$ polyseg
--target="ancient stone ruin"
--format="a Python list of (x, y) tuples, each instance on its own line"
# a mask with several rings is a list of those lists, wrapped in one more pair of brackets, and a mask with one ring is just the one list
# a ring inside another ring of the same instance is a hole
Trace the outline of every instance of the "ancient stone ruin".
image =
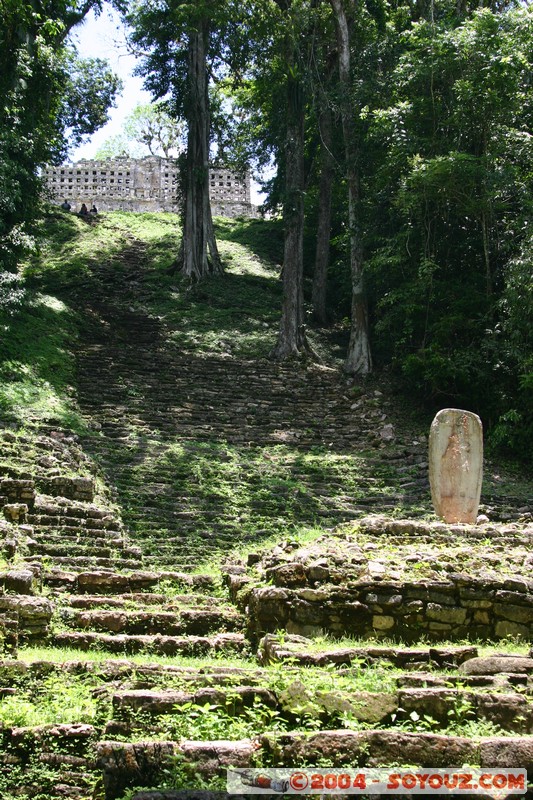
[[(77, 405), (84, 424), (76, 433), (53, 419), (30, 419), (22, 427), (0, 418), (0, 797), (4, 800), (243, 800), (252, 795), (221, 792), (228, 769), (331, 767), (331, 775), (379, 769), (423, 775), (438, 769), (512, 770), (533, 781), (533, 505), (499, 484), (488, 471), (478, 525), (430, 520), (426, 439), (391, 413), (398, 402), (376, 390), (348, 386), (340, 371), (310, 365), (302, 370), (264, 358), (237, 358), (217, 349), (204, 352), (175, 345), (185, 323), (182, 313), (160, 318), (149, 307), (151, 264), (141, 241), (107, 260), (91, 253), (71, 297), (87, 322), (84, 335), (75, 340)], [(458, 456), (469, 424), (464, 412), (447, 410), (458, 423), (436, 454)], [(129, 286), (143, 292), (143, 305), (130, 306)], [(88, 243), (96, 230), (81, 226)], [(378, 800), (401, 794), (368, 794)]]
[[(152, 156), (140, 159), (133, 159), (125, 157), (102, 160), (82, 160), (77, 163), (46, 167), (43, 174), (46, 189), (53, 202), (68, 200), (75, 210), (79, 209), (82, 203), (89, 205), (95, 204), (99, 211), (166, 212), (179, 212), (178, 191), (178, 166), (175, 160)], [(250, 174), (241, 175), (224, 168), (213, 167), (210, 172), (210, 193), (213, 214), (230, 217), (244, 216), (251, 217), (258, 215), (250, 200)]]

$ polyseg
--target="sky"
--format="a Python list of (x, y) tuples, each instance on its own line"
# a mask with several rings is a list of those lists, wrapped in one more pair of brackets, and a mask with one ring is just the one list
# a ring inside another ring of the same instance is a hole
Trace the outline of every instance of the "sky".
[[(132, 75), (136, 62), (136, 58), (127, 53), (125, 32), (119, 16), (113, 9), (107, 8), (98, 18), (92, 11), (83, 24), (75, 28), (71, 38), (81, 57), (103, 58), (108, 60), (114, 72), (118, 74), (124, 85), (122, 95), (116, 100), (116, 108), (109, 109), (110, 120), (105, 126), (92, 135), (88, 141), (72, 151), (70, 159), (74, 162), (83, 158), (93, 159), (99, 147), (110, 137), (121, 133), (123, 124), (126, 118), (138, 104), (152, 101), (151, 94), (143, 90), (143, 79)], [(259, 193), (259, 187), (252, 179), (251, 186), (251, 199), (253, 204), (261, 204), (265, 197)]]
[(71, 38), (81, 56), (108, 59), (113, 70), (123, 80), (124, 86), (122, 96), (117, 99), (117, 108), (109, 109), (110, 121), (86, 142), (72, 152), (71, 159), (76, 161), (82, 158), (93, 158), (101, 144), (110, 137), (120, 133), (125, 119), (138, 104), (150, 102), (152, 96), (142, 88), (143, 78), (131, 76), (137, 59), (127, 53), (124, 30), (118, 14), (111, 9), (107, 9), (98, 18), (92, 11), (84, 23), (75, 29)]

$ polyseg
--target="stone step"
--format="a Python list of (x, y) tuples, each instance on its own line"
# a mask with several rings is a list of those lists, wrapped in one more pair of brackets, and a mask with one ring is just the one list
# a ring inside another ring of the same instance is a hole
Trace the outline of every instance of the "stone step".
[(214, 609), (196, 608), (182, 608), (179, 612), (163, 611), (132, 611), (121, 609), (89, 611), (65, 608), (61, 612), (62, 621), (71, 628), (133, 635), (137, 634), (154, 636), (159, 634), (167, 636), (181, 636), (189, 634), (203, 636), (219, 631), (235, 631), (242, 630), (244, 626), (244, 619), (235, 609), (219, 607)]
[(71, 553), (71, 548), (77, 546), (102, 547), (109, 547), (122, 550), (126, 548), (128, 544), (122, 535), (118, 534), (110, 533), (106, 531), (96, 531), (92, 533), (83, 532), (73, 533), (66, 536), (61, 532), (47, 532), (37, 529), (32, 532), (27, 543), (29, 547), (36, 546), (62, 546)]
[(106, 800), (117, 800), (129, 787), (158, 789), (158, 777), (177, 759), (183, 764), (190, 764), (196, 777), (192, 779), (190, 789), (198, 785), (199, 775), (204, 781), (216, 776), (225, 777), (227, 768), (252, 768), (260, 757), (271, 767), (281, 766), (302, 769), (302, 765), (319, 763), (323, 766), (371, 768), (397, 766), (399, 752), (403, 764), (416, 764), (418, 768), (443, 769), (455, 764), (466, 764), (483, 768), (526, 769), (529, 774), (533, 773), (533, 750), (530, 737), (489, 737), (476, 741), (465, 737), (383, 730), (347, 731), (323, 731), (309, 733), (294, 733), (260, 736), (258, 740), (246, 739), (235, 741), (139, 741), (134, 743), (109, 740), (99, 742), (97, 750), (97, 762), (104, 775), (106, 790)]
[(97, 594), (111, 595), (148, 590), (156, 588), (162, 584), (175, 588), (190, 588), (198, 592), (211, 592), (218, 587), (218, 581), (212, 575), (196, 574), (167, 570), (154, 571), (140, 570), (118, 572), (112, 569), (84, 570), (78, 572), (63, 570), (55, 567), (44, 573), (43, 580), (46, 585), (60, 590), (64, 590), (77, 594)]
[(77, 559), (81, 557), (91, 558), (96, 558), (100, 564), (102, 559), (107, 561), (118, 558), (119, 551), (124, 551), (124, 545), (122, 541), (115, 543), (111, 546), (107, 545), (99, 545), (95, 542), (91, 544), (66, 542), (54, 543), (47, 544), (36, 541), (29, 547), (31, 555), (38, 555), (52, 557), (55, 562), (59, 563), (60, 558)]
[(168, 689), (155, 690), (137, 689), (115, 692), (112, 697), (112, 702), (114, 719), (106, 727), (105, 735), (116, 735), (120, 730), (127, 731), (127, 727), (116, 723), (126, 723), (129, 727), (139, 713), (143, 714), (143, 724), (146, 724), (146, 717), (156, 717), (164, 715), (180, 713), (180, 707), (185, 707), (184, 712), (190, 704), (203, 706), (207, 704), (220, 707), (232, 716), (240, 714), (259, 704), (267, 708), (275, 709), (278, 703), (274, 694), (265, 687), (251, 686), (231, 686), (226, 688), (204, 687), (193, 692)]
[[(124, 658), (92, 661), (75, 660), (58, 662), (41, 658), (37, 661), (18, 660), (11, 658), (0, 659), (0, 685), (16, 684), (19, 688), (25, 686), (25, 681), (40, 681), (50, 674), (84, 676), (101, 685), (112, 684), (115, 690), (122, 686), (126, 690), (159, 690), (180, 687), (213, 687), (263, 686), (279, 696), (280, 690), (276, 683), (276, 675), (263, 668), (253, 667), (244, 662), (242, 667), (225, 664), (222, 660), (213, 664), (200, 660), (197, 666), (183, 666), (149, 661), (149, 656), (145, 663)], [(393, 681), (395, 689), (480, 689), (505, 695), (519, 692), (519, 697), (531, 698), (533, 690), (533, 660), (515, 656), (505, 656), (506, 663), (496, 663), (496, 656), (469, 660), (457, 671), (452, 673), (448, 664), (430, 663), (431, 672), (406, 671), (396, 674)], [(390, 661), (376, 659), (372, 662), (358, 662), (352, 666), (339, 666), (332, 675), (330, 669), (323, 672), (324, 679), (337, 676), (355, 680), (370, 666), (389, 668)], [(286, 680), (296, 682), (306, 677), (306, 668), (300, 672), (292, 664)], [(471, 666), (482, 672), (470, 674), (465, 670)], [(416, 666), (405, 659), (404, 670)], [(315, 678), (320, 674), (314, 671)], [(493, 672), (498, 667), (501, 671)]]
[[(476, 722), (490, 723), (494, 730), (526, 735), (533, 733), (533, 706), (529, 698), (511, 689), (492, 693), (452, 688), (411, 688), (385, 693), (358, 691), (304, 691), (302, 682), (298, 681), (281, 692), (256, 686), (207, 687), (194, 691), (160, 688), (129, 689), (113, 693), (113, 709), (114, 719), (106, 728), (106, 735), (127, 734), (132, 727), (141, 728), (145, 736), (150, 728), (149, 719), (172, 714), (187, 713), (191, 704), (218, 707), (231, 716), (243, 715), (253, 706), (258, 713), (260, 706), (277, 711), (282, 719), (291, 720), (297, 728), (306, 701), (314, 708), (313, 719), (325, 722), (342, 714), (363, 725), (378, 725), (388, 729), (415, 720), (423, 720), (436, 731), (447, 728), (450, 724), (461, 725)], [(154, 720), (151, 731), (157, 731), (157, 724)]]
[(76, 524), (80, 519), (85, 521), (86, 526), (90, 524), (88, 520), (98, 520), (103, 521), (101, 525), (96, 524), (96, 527), (105, 527), (117, 520), (110, 511), (93, 505), (82, 505), (56, 504), (44, 501), (39, 498), (28, 518), (35, 523), (41, 517), (50, 518), (50, 522), (55, 524), (58, 517), (72, 520), (72, 524)]
[[(0, 684), (16, 683), (17, 687), (24, 687), (28, 683), (39, 681), (52, 674), (82, 676), (99, 685), (112, 684), (114, 691), (121, 687), (130, 689), (143, 689), (166, 684), (174, 685), (178, 682), (187, 686), (191, 685), (199, 687), (220, 686), (255, 685), (265, 682), (265, 671), (244, 662), (242, 667), (227, 664), (216, 652), (214, 664), (207, 662), (204, 657), (200, 658), (196, 666), (186, 666), (150, 661), (149, 654), (144, 662), (137, 660), (130, 660), (124, 657), (101, 660), (84, 660), (59, 661), (42, 659), (32, 661), (9, 658), (0, 659)], [(26, 652), (21, 648), (20, 654)]]
[(94, 531), (96, 535), (106, 532), (120, 535), (123, 531), (122, 526), (114, 519), (108, 520), (104, 518), (92, 518), (52, 516), (29, 514), (27, 517), (27, 523), (35, 527), (35, 529), (45, 532), (59, 531), (67, 535), (71, 533), (83, 532), (89, 535)]
[[(461, 670), (456, 676), (447, 672), (440, 674), (433, 672), (410, 672), (397, 677), (397, 684), (399, 688), (415, 688), (419, 689), (432, 688), (449, 688), (460, 687), (492, 689), (496, 691), (502, 691), (511, 690), (517, 687), (525, 695), (529, 696), (533, 688), (533, 680), (528, 672), (522, 671), (516, 673), (503, 670), (495, 674), (469, 674)], [(508, 664), (506, 669), (512, 669), (512, 665)], [(339, 674), (344, 674), (342, 669)]]
[(465, 662), (478, 657), (478, 650), (476, 646), (470, 645), (438, 647), (439, 646), (411, 647), (403, 645), (384, 645), (370, 644), (367, 646), (345, 647), (323, 646), (322, 650), (314, 647), (312, 641), (304, 637), (291, 634), (280, 635), (268, 634), (260, 640), (257, 654), (258, 662), (263, 665), (284, 661), (303, 666), (324, 667), (328, 665), (345, 666), (387, 663), (401, 669), (419, 670), (429, 666), (434, 669), (455, 669)]
[(247, 644), (243, 635), (238, 633), (222, 633), (211, 637), (193, 636), (134, 635), (122, 634), (110, 634), (91, 632), (58, 633), (48, 639), (50, 646), (64, 648), (74, 648), (80, 650), (102, 650), (112, 653), (150, 653), (160, 655), (206, 656), (216, 653), (241, 653), (246, 649)]
[[(118, 550), (116, 558), (85, 556), (54, 556), (54, 565), (65, 570), (71, 569), (72, 570), (86, 571), (88, 569), (127, 569), (131, 570), (142, 569), (144, 563), (138, 558), (133, 559), (125, 557)], [(39, 555), (31, 556), (25, 560), (29, 563), (41, 563), (46, 556)]]
[[(134, 605), (151, 606), (158, 606), (165, 610), (169, 610), (173, 608), (187, 607), (202, 608), (208, 606), (211, 610), (225, 607), (225, 601), (220, 597), (211, 596), (206, 594), (177, 594), (167, 595), (159, 593), (139, 592), (132, 592), (127, 594), (107, 595), (72, 595), (66, 596), (61, 593), (57, 593), (58, 599), (70, 608), (85, 609), (94, 609), (102, 607), (109, 608), (122, 608)], [(228, 606), (229, 611), (235, 613), (234, 607)]]

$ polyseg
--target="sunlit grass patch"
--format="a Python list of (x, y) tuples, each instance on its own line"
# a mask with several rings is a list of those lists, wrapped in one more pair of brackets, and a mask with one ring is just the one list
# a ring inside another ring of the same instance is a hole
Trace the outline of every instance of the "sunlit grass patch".
[(103, 648), (87, 650), (72, 648), (42, 647), (35, 647), (24, 646), (18, 650), (18, 659), (27, 663), (46, 662), (61, 664), (69, 662), (87, 662), (103, 665), (109, 661), (145, 665), (149, 663), (188, 668), (216, 669), (222, 666), (228, 667), (257, 669), (257, 664), (254, 657), (245, 655), (239, 656), (221, 652), (214, 655), (203, 655), (199, 657), (176, 655), (162, 655), (155, 653), (119, 654), (107, 651)]
[(83, 424), (75, 406), (74, 363), (71, 348), (77, 335), (77, 314), (57, 297), (37, 292), (33, 294), (11, 323), (8, 330), (0, 342), (0, 413), (12, 420), (22, 423), (29, 418), (36, 420), (51, 420), (70, 428), (83, 429)]
[(32, 727), (40, 725), (68, 723), (93, 723), (98, 715), (98, 704), (94, 698), (91, 685), (81, 677), (70, 675), (66, 678), (55, 673), (44, 678), (34, 685), (20, 689), (14, 694), (3, 698), (0, 704), (0, 724), (7, 727)]

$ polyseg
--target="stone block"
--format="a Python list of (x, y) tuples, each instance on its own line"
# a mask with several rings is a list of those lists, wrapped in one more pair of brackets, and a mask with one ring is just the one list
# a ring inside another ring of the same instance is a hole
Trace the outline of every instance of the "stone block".
[(25, 522), (28, 511), (28, 505), (24, 503), (11, 503), (3, 506), (4, 517), (10, 522), (21, 524)]
[(422, 714), (429, 716), (438, 721), (447, 721), (450, 713), (454, 709), (457, 699), (457, 695), (455, 691), (451, 689), (429, 688), (413, 688), (399, 691), (399, 706), (402, 711), (402, 718), (408, 718), (411, 712), (415, 712), (422, 716)]
[(337, 692), (317, 692), (314, 699), (328, 715), (345, 713), (358, 721), (376, 725), (380, 725), (389, 720), (392, 714), (398, 710), (398, 693), (387, 694), (362, 691), (348, 695)]
[(533, 623), (533, 605), (529, 607), (507, 604), (495, 603), (494, 608), (494, 613), (498, 616), (510, 621), (525, 624)]
[(392, 616), (384, 615), (374, 615), (372, 619), (372, 627), (376, 630), (380, 631), (384, 631), (392, 629), (395, 625), (395, 621)]
[(461, 624), (465, 622), (467, 613), (466, 609), (459, 607), (443, 606), (433, 603), (428, 603), (426, 612), (428, 619), (449, 624)]
[(307, 574), (302, 564), (298, 562), (290, 562), (292, 563), (283, 564), (266, 570), (266, 580), (271, 581), (275, 586), (282, 587), (292, 587), (305, 586), (307, 582)]
[(527, 770), (529, 779), (533, 776), (533, 740), (529, 737), (519, 738), (499, 737), (480, 742), (480, 758), (479, 763), (482, 768), (495, 768), (500, 767), (509, 769), (516, 768), (524, 768)]
[(404, 764), (415, 764), (421, 767), (445, 768), (466, 763), (477, 763), (479, 746), (469, 738), (423, 733), (408, 733), (393, 731), (368, 731), (367, 736), (367, 746), (368, 754), (366, 766), (371, 767), (388, 766), (392, 763), (398, 763), (399, 758)]
[(506, 730), (511, 731), (516, 734), (528, 734), (532, 732), (533, 724), (533, 708), (526, 698), (517, 694), (510, 695), (502, 694), (489, 694), (477, 696), (478, 715)]
[(522, 605), (533, 605), (533, 595), (530, 595), (526, 590), (522, 591), (499, 590), (495, 594), (495, 599), (501, 603), (508, 603)]
[(501, 620), (496, 623), (495, 630), (495, 634), (497, 638), (520, 637), (526, 640), (529, 640), (531, 632), (530, 627), (506, 620)]
[(454, 628), (451, 624), (447, 623), (437, 622), (434, 621), (429, 623), (428, 628), (430, 631), (437, 632), (441, 632), (450, 631)]
[(461, 600), (461, 605), (468, 609), (473, 609), (477, 610), (482, 609), (488, 609), (493, 606), (493, 602), (490, 600)]
[(460, 671), (468, 675), (484, 675), (511, 674), (528, 674), (533, 673), (533, 658), (511, 655), (506, 656), (475, 657), (464, 662), (460, 667)]
[(22, 569), (18, 570), (13, 569), (3, 573), (0, 573), (0, 585), (6, 592), (10, 592), (18, 594), (32, 594), (32, 590), (34, 578), (34, 574), (29, 570)]

